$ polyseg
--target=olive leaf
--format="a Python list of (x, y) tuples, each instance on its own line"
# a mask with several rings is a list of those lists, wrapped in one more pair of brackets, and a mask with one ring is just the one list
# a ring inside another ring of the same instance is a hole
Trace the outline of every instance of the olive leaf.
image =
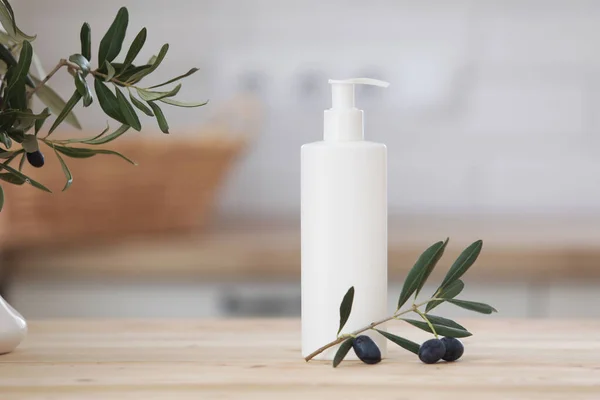
[(6, 162), (2, 164), (0, 164), (0, 169), (4, 169), (8, 171), (14, 175), (22, 179), (27, 183), (34, 187), (52, 194), (51, 190), (46, 187), (40, 183), (32, 179), (20, 172), (11, 167)]
[(46, 120), (50, 115), (50, 112), (48, 107), (46, 107), (42, 112), (41, 114), (45, 116), (44, 117), (36, 119), (34, 124), (35, 130), (34, 130), (36, 137)]
[(461, 253), (448, 272), (441, 284), (439, 289), (444, 289), (450, 284), (460, 278), (474, 263), (478, 257), (482, 249), (483, 241), (479, 240), (469, 246)]
[(5, 97), (9, 103), (11, 102), (15, 102), (16, 108), (25, 109), (27, 106), (25, 95), (25, 88), (26, 80), (31, 64), (33, 53), (32, 45), (27, 41), (23, 41), (22, 47), (18, 61), (16, 65), (9, 67), (6, 77), (7, 83), (5, 93)]
[(12, 141), (10, 137), (5, 133), (7, 132), (0, 132), (0, 143), (1, 143), (6, 147), (4, 148), (8, 149), (12, 147)]
[(3, 0), (0, 4), (0, 22), (8, 34), (17, 42), (31, 41), (35, 40), (36, 36), (27, 35), (17, 27), (16, 23), (12, 9), (7, 1)]
[(129, 20), (128, 11), (126, 7), (122, 7), (118, 12), (113, 22), (105, 34), (100, 43), (98, 57), (98, 64), (101, 68), (105, 61), (111, 62), (118, 56), (121, 51), (122, 46), (126, 33)]
[(134, 130), (141, 131), (141, 123), (133, 107), (122, 93), (119, 88), (115, 87), (117, 100), (122, 114), (124, 115), (126, 122), (127, 120), (127, 125), (131, 126)]
[(116, 96), (101, 80), (96, 78), (94, 81), (94, 85), (97, 97), (101, 107), (105, 114), (114, 119), (124, 124), (128, 123), (126, 119), (122, 113), (119, 103)]
[(56, 119), (49, 131), (48, 135), (50, 135), (60, 124), (67, 116), (79, 101), (82, 97), (78, 90), (75, 91), (61, 112)]
[(69, 57), (69, 61), (70, 61), (79, 66), (84, 76), (88, 74), (90, 70), (91, 67), (88, 59), (81, 54), (74, 54)]
[(126, 56), (122, 67), (122, 71), (125, 71), (133, 62), (143, 47), (145, 43), (147, 35), (147, 28), (142, 28), (133, 41), (128, 51)]
[(83, 99), (83, 104), (85, 108), (91, 105), (93, 101), (93, 97), (90, 89), (82, 73), (78, 71), (74, 76), (75, 84), (77, 90)]
[(150, 91), (146, 89), (136, 88), (138, 94), (143, 100), (148, 101), (154, 101), (166, 98), (175, 96), (179, 92), (181, 88), (181, 84), (178, 84), (176, 87), (169, 91), (165, 92), (160, 92)]
[(26, 154), (24, 152), (21, 156), (19, 163), (18, 170), (20, 172), (22, 172), (26, 158)]
[(155, 61), (149, 67), (134, 74), (126, 80), (129, 83), (136, 83), (144, 77), (155, 71), (164, 59), (167, 53), (169, 48), (169, 44), (164, 44), (161, 48), (157, 57)]
[(150, 101), (148, 103), (152, 109), (156, 117), (159, 127), (163, 133), (169, 134), (169, 127), (166, 119), (160, 107), (155, 103)]
[(197, 103), (188, 103), (179, 101), (169, 98), (163, 98), (158, 101), (160, 101), (167, 104), (176, 106), (181, 107), (191, 108), (204, 106), (204, 105), (208, 104), (208, 101)]
[(447, 302), (468, 310), (477, 312), (485, 314), (490, 314), (498, 311), (493, 307), (484, 303), (469, 301), (454, 299), (448, 299)]
[(98, 145), (107, 143), (117, 138), (126, 132), (129, 128), (131, 127), (127, 125), (123, 125), (112, 133), (106, 136), (102, 136), (104, 132), (100, 135), (92, 139), (88, 140), (82, 141), (82, 143), (93, 145)]
[(420, 345), (407, 339), (401, 337), (378, 329), (374, 329), (389, 340), (401, 347), (415, 354), (418, 354)]
[(90, 26), (87, 22), (82, 25), (80, 33), (81, 49), (81, 54), (90, 62), (92, 58), (91, 51), (91, 30)]
[(114, 78), (116, 71), (112, 64), (110, 62), (106, 61), (105, 60), (105, 65), (107, 69), (107, 74), (105, 80), (107, 82)]
[[(451, 299), (455, 297), (462, 292), (465, 286), (463, 280), (456, 280), (445, 288), (438, 292), (435, 296), (436, 298), (447, 299)], [(446, 300), (433, 300), (428, 302), (426, 308), (426, 312), (428, 312)]]
[[(446, 326), (433, 323), (432, 324), (437, 334), (444, 336), (451, 337), (459, 338), (471, 336), (473, 335), (471, 333), (463, 329), (458, 329), (451, 327)], [(419, 321), (410, 319), (401, 319), (404, 321), (418, 328), (430, 333), (433, 333), (431, 329), (427, 323), (423, 321)]]
[(61, 165), (64, 174), (66, 178), (66, 182), (64, 187), (63, 187), (62, 191), (66, 191), (71, 185), (73, 181), (73, 177), (71, 172), (64, 160), (55, 148), (54, 147), (54, 151)]
[(439, 316), (428, 314), (426, 314), (427, 319), (432, 323), (437, 325), (441, 325), (466, 331), (467, 329), (461, 325), (452, 320)]
[(193, 74), (199, 70), (198, 68), (193, 68), (186, 72), (186, 73), (171, 79), (163, 83), (149, 87), (151, 88), (149, 89), (156, 88), (167, 85), (171, 83), (173, 83), (179, 80), (189, 76)]
[(351, 286), (348, 290), (344, 296), (339, 309), (340, 320), (339, 323), (339, 328), (337, 334), (338, 336), (346, 323), (350, 315), (352, 308), (355, 291), (354, 286)]
[(134, 106), (147, 115), (154, 118), (154, 114), (150, 108), (149, 108), (142, 102), (133, 96), (130, 91), (129, 96), (131, 101)]
[(332, 363), (334, 368), (336, 368), (343, 360), (349, 351), (352, 347), (353, 340), (354, 339), (350, 338), (342, 342), (337, 351), (335, 355)]
[(0, 180), (2, 180), (11, 184), (18, 185), (23, 185), (26, 181), (26, 180), (11, 173), (0, 173)]
[[(59, 114), (63, 111), (67, 104), (53, 89), (46, 85), (42, 85), (35, 93), (40, 100), (45, 105), (50, 109), (53, 114)], [(66, 122), (77, 129), (81, 129), (81, 125), (74, 114), (71, 110), (67, 115), (64, 120)], [(36, 85), (40, 85), (41, 81), (33, 76), (32, 78)]]
[(441, 257), (448, 242), (448, 239), (444, 242), (441, 241), (434, 244), (422, 253), (408, 274), (399, 297), (397, 309), (400, 309), (412, 295), (414, 293), (422, 287), (433, 269)]
[(99, 154), (104, 154), (115, 155), (132, 164), (137, 165), (134, 161), (115, 151), (103, 149), (79, 148), (55, 145), (54, 148), (65, 156), (73, 158), (89, 158)]

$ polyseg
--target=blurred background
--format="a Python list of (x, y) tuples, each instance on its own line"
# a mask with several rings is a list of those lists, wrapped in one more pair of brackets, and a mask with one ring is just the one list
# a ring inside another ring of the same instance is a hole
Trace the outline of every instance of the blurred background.
[[(193, 109), (168, 108), (171, 136), (149, 128), (118, 145), (141, 164), (135, 168), (116, 160), (96, 158), (73, 164), (74, 184), (68, 192), (45, 195), (25, 186), (9, 193), (2, 216), (2, 294), (26, 317), (162, 317), (299, 316), (300, 310), (300, 242), (299, 237), (300, 145), (322, 139), (323, 110), (330, 106), (328, 78), (371, 77), (392, 82), (390, 89), (358, 88), (357, 105), (364, 110), (367, 139), (388, 144), (390, 310), (394, 305), (405, 275), (423, 249), (450, 235), (450, 246), (424, 294), (429, 294), (459, 251), (478, 238), (484, 239), (484, 251), (468, 278), (463, 298), (491, 303), (500, 310), (499, 318), (600, 317), (600, 309), (589, 306), (600, 301), (600, 99), (600, 2), (589, 0), (375, 0), (371, 1), (179, 0), (167, 3), (154, 0), (54, 1), (13, 0), (18, 22), (25, 32), (39, 34), (33, 45), (47, 71), (60, 59), (80, 50), (79, 29), (84, 20), (91, 24), (94, 50), (121, 5), (130, 9), (127, 45), (144, 25), (150, 33), (140, 58), (151, 57), (165, 41), (172, 45), (164, 63), (155, 73), (158, 82), (196, 66), (201, 71), (184, 81), (181, 98), (198, 101), (209, 99), (209, 106)], [(76, 110), (85, 130), (77, 135), (97, 133), (107, 124), (101, 111), (93, 108)], [(63, 183), (59, 166), (33, 174), (59, 191)], [(52, 86), (66, 98), (72, 89), (71, 77), (63, 72), (51, 80)], [(445, 316), (461, 316), (467, 312), (443, 304)]]

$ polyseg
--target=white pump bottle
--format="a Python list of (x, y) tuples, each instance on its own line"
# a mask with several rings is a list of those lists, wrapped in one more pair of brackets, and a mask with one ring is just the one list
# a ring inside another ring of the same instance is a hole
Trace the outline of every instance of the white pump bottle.
[[(356, 108), (354, 102), (354, 85), (361, 84), (388, 87), (387, 82), (364, 78), (344, 80), (329, 80), (332, 87), (332, 108), (324, 112), (324, 140), (301, 146), (301, 192), (302, 352), (305, 357), (322, 346), (336, 339), (339, 323), (339, 308), (342, 298), (351, 286), (355, 287), (354, 303), (350, 317), (341, 333), (349, 333), (387, 316), (387, 151), (385, 145), (364, 140), (363, 111)], [(380, 335), (371, 331), (365, 333), (375, 341), (384, 357), (386, 353), (386, 340)], [(332, 360), (337, 350), (337, 345), (322, 353), (314, 359)], [(348, 358), (356, 356), (350, 351)]]

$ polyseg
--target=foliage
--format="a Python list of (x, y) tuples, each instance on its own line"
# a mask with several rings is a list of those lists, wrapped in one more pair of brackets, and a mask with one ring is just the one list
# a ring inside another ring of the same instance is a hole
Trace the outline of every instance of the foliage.
[[(122, 54), (129, 21), (128, 8), (122, 7), (99, 43), (96, 68), (92, 67), (92, 32), (89, 23), (82, 24), (80, 33), (81, 51), (61, 60), (47, 76), (38, 69), (37, 74), (31, 69), (36, 59), (31, 43), (36, 37), (26, 34), (18, 28), (14, 12), (8, 0), (0, 0), (0, 22), (6, 32), (0, 32), (0, 159), (1, 179), (6, 183), (20, 185), (27, 183), (41, 190), (50, 191), (45, 186), (21, 173), (25, 158), (35, 167), (42, 167), (45, 161), (38, 144), (43, 143), (58, 159), (67, 180), (63, 190), (69, 189), (73, 180), (72, 175), (64, 158), (88, 158), (100, 154), (112, 154), (132, 163), (128, 158), (114, 151), (95, 147), (115, 140), (131, 128), (139, 132), (143, 127), (137, 111), (155, 119), (162, 132), (169, 133), (168, 121), (157, 103), (181, 107), (201, 107), (207, 102), (187, 103), (174, 99), (181, 87), (179, 83), (171, 89), (155, 89), (173, 84), (199, 70), (194, 68), (165, 82), (146, 87), (140, 84), (162, 64), (170, 45), (164, 44), (156, 55), (147, 62), (136, 63), (136, 59), (145, 44), (148, 29), (143, 28), (137, 35), (121, 61), (115, 61)], [(119, 127), (111, 132), (108, 128), (95, 137), (57, 140), (51, 139), (50, 135), (65, 122), (81, 130), (81, 126), (73, 111), (76, 106), (88, 107), (96, 102), (108, 117), (119, 122)], [(70, 98), (65, 102), (47, 83), (55, 74), (64, 67), (73, 78), (74, 89)], [(47, 108), (36, 114), (32, 109), (32, 99), (35, 95)], [(46, 120), (52, 115), (56, 117), (44, 137), (40, 136)], [(10, 163), (20, 154), (21, 162), (18, 170), (11, 167)], [(0, 210), (4, 202), (4, 195), (0, 185)]]

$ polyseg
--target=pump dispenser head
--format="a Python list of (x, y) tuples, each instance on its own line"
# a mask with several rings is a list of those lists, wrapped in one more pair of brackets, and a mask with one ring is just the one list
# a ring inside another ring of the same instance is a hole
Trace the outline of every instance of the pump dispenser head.
[(367, 78), (356, 78), (344, 80), (328, 80), (332, 87), (332, 108), (325, 111), (324, 132), (324, 140), (329, 141), (348, 141), (363, 140), (364, 136), (363, 117), (363, 111), (355, 108), (355, 84), (362, 84), (382, 87), (385, 88), (389, 86), (388, 82)]

